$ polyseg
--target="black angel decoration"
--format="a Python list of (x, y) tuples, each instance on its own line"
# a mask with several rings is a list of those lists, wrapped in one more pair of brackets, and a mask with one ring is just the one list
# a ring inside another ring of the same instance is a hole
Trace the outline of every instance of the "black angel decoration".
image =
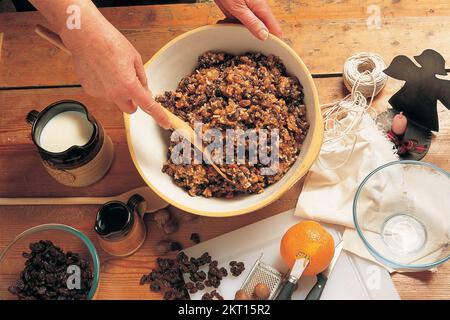
[(450, 109), (450, 80), (439, 79), (436, 75), (446, 76), (445, 61), (441, 54), (433, 50), (428, 49), (418, 56), (413, 57), (421, 67), (417, 66), (412, 60), (405, 56), (401, 55), (394, 58), (390, 65), (384, 72), (391, 77), (400, 80), (406, 81), (405, 85), (388, 101), (394, 109), (405, 114), (407, 118), (425, 129), (432, 131), (439, 131), (439, 125), (437, 109), (437, 100), (441, 101), (447, 109)]

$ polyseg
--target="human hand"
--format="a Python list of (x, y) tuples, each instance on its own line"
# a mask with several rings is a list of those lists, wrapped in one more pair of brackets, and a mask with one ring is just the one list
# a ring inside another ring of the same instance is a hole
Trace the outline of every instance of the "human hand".
[(94, 29), (85, 28), (81, 34), (70, 30), (62, 32), (61, 36), (65, 44), (72, 53), (74, 64), (81, 83), (85, 91), (91, 96), (104, 98), (116, 104), (120, 110), (126, 113), (134, 113), (139, 105), (147, 113), (151, 115), (162, 128), (170, 128), (169, 119), (160, 105), (153, 99), (152, 94), (148, 87), (147, 80), (141, 56), (132, 45), (117, 29), (104, 19), (101, 23), (97, 23)]
[(281, 38), (282, 33), (281, 29), (266, 0), (215, 0), (217, 5), (228, 19), (237, 19), (249, 29), (251, 33), (261, 40), (265, 40), (268, 38), (269, 32)]

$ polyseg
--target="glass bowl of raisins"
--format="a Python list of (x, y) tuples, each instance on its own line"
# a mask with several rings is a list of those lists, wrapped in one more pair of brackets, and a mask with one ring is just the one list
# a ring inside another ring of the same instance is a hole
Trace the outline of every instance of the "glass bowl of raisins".
[(29, 229), (19, 234), (0, 254), (0, 300), (18, 299), (23, 300), (87, 300), (94, 299), (98, 288), (100, 275), (100, 266), (99, 257), (94, 245), (86, 235), (72, 227), (60, 224), (43, 224)]

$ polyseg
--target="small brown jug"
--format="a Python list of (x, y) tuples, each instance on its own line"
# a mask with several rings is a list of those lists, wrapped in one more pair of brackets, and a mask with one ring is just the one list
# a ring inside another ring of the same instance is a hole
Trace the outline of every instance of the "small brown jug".
[(98, 237), (99, 242), (104, 251), (112, 255), (121, 257), (130, 255), (137, 251), (142, 245), (146, 238), (146, 227), (142, 217), (145, 210), (145, 203), (144, 198), (137, 194), (135, 194), (128, 200), (127, 205), (119, 201), (112, 201), (104, 204), (97, 214), (94, 229)]

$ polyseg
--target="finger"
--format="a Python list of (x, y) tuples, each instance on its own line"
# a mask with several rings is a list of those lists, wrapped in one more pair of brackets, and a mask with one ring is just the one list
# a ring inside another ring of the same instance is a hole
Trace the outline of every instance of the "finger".
[(152, 98), (150, 102), (143, 109), (146, 113), (150, 114), (161, 127), (165, 129), (170, 129), (172, 126), (170, 120), (169, 122), (169, 118), (162, 108), (161, 105)]
[(151, 93), (149, 89), (143, 87), (136, 78), (136, 82), (130, 89), (130, 93), (132, 98), (135, 103), (141, 107), (141, 109), (153, 117), (158, 124), (165, 129), (169, 129), (171, 126), (169, 119), (159, 103), (154, 100)]
[(282, 37), (282, 30), (269, 5), (266, 1), (247, 1), (248, 6), (251, 11), (263, 22), (270, 32), (278, 37)]
[(225, 16), (227, 18), (234, 18), (232, 14), (224, 7), (220, 1), (215, 0), (215, 2), (216, 4)]
[(140, 82), (144, 88), (147, 88), (148, 86), (148, 82), (146, 74), (145, 69), (142, 63), (142, 61), (139, 57), (139, 59), (136, 59), (134, 65), (136, 72), (136, 74)]
[(137, 105), (131, 100), (125, 100), (123, 101), (117, 102), (117, 101), (115, 102), (118, 107), (122, 112), (130, 114), (134, 113), (137, 109)]
[(268, 38), (269, 34), (268, 28), (265, 25), (248, 7), (244, 6), (239, 6), (230, 12), (236, 18), (249, 29), (249, 31), (259, 39), (264, 41)]

